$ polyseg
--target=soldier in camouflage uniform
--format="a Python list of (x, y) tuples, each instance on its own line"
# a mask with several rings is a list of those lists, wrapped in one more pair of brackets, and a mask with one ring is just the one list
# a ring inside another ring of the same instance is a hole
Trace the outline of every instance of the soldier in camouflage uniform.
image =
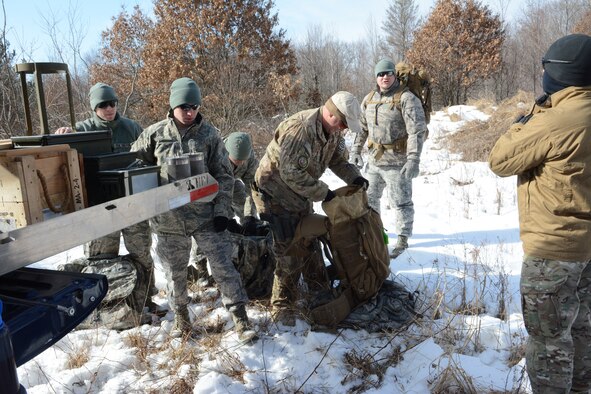
[(201, 94), (198, 85), (189, 78), (179, 78), (171, 84), (169, 100), (170, 109), (168, 118), (146, 128), (132, 147), (132, 151), (137, 152), (139, 158), (148, 163), (161, 166), (161, 183), (168, 183), (168, 168), (166, 159), (189, 151), (189, 141), (193, 140), (196, 144), (197, 150), (203, 152), (205, 170), (215, 178), (219, 185), (219, 192), (213, 201), (206, 203), (191, 203), (156, 217), (152, 221), (153, 228), (158, 237), (156, 251), (162, 262), (167, 281), (167, 292), (170, 305), (175, 313), (174, 327), (182, 334), (190, 334), (192, 330), (188, 308), (187, 269), (191, 247), (192, 237), (209, 261), (213, 276), (221, 291), (223, 304), (231, 313), (241, 340), (252, 340), (255, 336), (248, 319), (245, 306), (248, 300), (239, 275), (232, 262), (232, 248), (230, 234), (226, 231), (231, 213), (231, 195), (234, 181), (230, 161), (217, 129), (207, 122), (199, 112), (201, 101)]
[(517, 175), (517, 189), (520, 218), (520, 232), (524, 253), (520, 287), (524, 322), (529, 336), (526, 347), (526, 367), (534, 393), (589, 393), (591, 386), (591, 250), (589, 246), (591, 225), (591, 36), (575, 34), (561, 38), (552, 44), (542, 60), (544, 96), (537, 100), (537, 105), (529, 115), (521, 117), (496, 143), (488, 157), (492, 171), (501, 176)]
[(294, 303), (297, 299), (298, 282), (302, 273), (309, 287), (326, 288), (328, 284), (321, 251), (317, 242), (313, 242), (306, 258), (285, 255), (285, 251), (293, 239), (295, 229), (300, 219), (313, 212), (313, 201), (328, 201), (336, 196), (320, 178), (328, 167), (348, 184), (355, 184), (367, 187), (367, 181), (355, 166), (348, 163), (348, 153), (341, 132), (347, 127), (359, 133), (359, 101), (349, 92), (337, 92), (322, 107), (299, 112), (281, 123), (275, 132), (273, 139), (269, 144), (256, 172), (253, 197), (261, 218), (271, 223), (274, 239), (274, 248), (277, 258), (271, 301), (273, 319), (287, 325), (295, 325)]
[(225, 146), (228, 152), (233, 168), (233, 173), (235, 181), (232, 202), (233, 213), (240, 218), (240, 222), (242, 226), (250, 226), (255, 223), (257, 215), (256, 207), (252, 198), (251, 189), (259, 162), (255, 156), (250, 137), (247, 133), (241, 132), (233, 132), (225, 140)]
[[(229, 230), (232, 232), (248, 235), (252, 235), (256, 233), (257, 221), (257, 216), (256, 207), (252, 198), (251, 187), (254, 181), (254, 176), (259, 163), (258, 159), (255, 156), (251, 140), (248, 134), (244, 132), (234, 132), (227, 136), (224, 140), (225, 147), (228, 152), (229, 158), (233, 168), (234, 182), (232, 201), (232, 208), (234, 215), (239, 217), (240, 221), (240, 225), (237, 224), (234, 219), (230, 219)], [(191, 258), (190, 259), (191, 265), (196, 268), (196, 278), (207, 278), (208, 276), (206, 265), (206, 261), (199, 253), (196, 243), (192, 242)]]
[(414, 205), (412, 199), (412, 179), (418, 176), (420, 156), (427, 129), (424, 112), (420, 99), (400, 84), (396, 76), (395, 65), (391, 60), (383, 59), (378, 62), (374, 69), (377, 84), (376, 89), (365, 97), (361, 105), (361, 118), (362, 132), (356, 135), (352, 150), (351, 161), (360, 167), (364, 166), (361, 152), (367, 139), (369, 154), (367, 169), (367, 177), (369, 181), (368, 198), (370, 206), (380, 213), (380, 202), (383, 192), (386, 187), (390, 207), (396, 210), (396, 230), (398, 238), (390, 257), (397, 258), (408, 246), (408, 239), (412, 234), (414, 218)]
[[(141, 313), (146, 305), (151, 312), (156, 311), (156, 306), (150, 298), (157, 293), (154, 280), (153, 261), (151, 254), (151, 233), (148, 220), (92, 241), (84, 246), (86, 258), (111, 258), (119, 256), (120, 234), (122, 234), (125, 245), (138, 271), (137, 282), (131, 297), (131, 306), (136, 312)], [(76, 123), (74, 132), (69, 126), (57, 129), (56, 134), (63, 134), (75, 132), (110, 130), (112, 134), (113, 153), (128, 152), (142, 131), (141, 125), (132, 120), (122, 116), (117, 112), (118, 98), (113, 88), (103, 83), (97, 83), (90, 88), (89, 95), (90, 106), (94, 113), (92, 117)], [(130, 317), (130, 321), (138, 319)]]

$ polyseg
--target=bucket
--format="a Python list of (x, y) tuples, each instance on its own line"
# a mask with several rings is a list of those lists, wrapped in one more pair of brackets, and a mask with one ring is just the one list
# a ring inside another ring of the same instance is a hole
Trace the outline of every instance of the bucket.
[(191, 170), (189, 162), (189, 158), (185, 156), (166, 157), (167, 172), (168, 174), (168, 181), (172, 182), (186, 178), (191, 175)]
[(197, 175), (201, 174), (205, 172), (204, 163), (204, 154), (201, 152), (197, 152), (193, 153), (187, 153), (182, 156), (188, 157), (190, 166), (190, 170), (191, 176)]

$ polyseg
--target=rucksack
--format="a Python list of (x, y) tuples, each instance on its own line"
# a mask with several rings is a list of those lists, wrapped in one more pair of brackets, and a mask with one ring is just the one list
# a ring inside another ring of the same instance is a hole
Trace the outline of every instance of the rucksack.
[(385, 280), (376, 296), (364, 303), (358, 306), (343, 320), (338, 324), (338, 328), (363, 329), (369, 332), (380, 332), (390, 330), (397, 330), (405, 327), (422, 316), (415, 311), (415, 305), (417, 301), (418, 291), (410, 292), (403, 284), (390, 280)]
[(58, 270), (73, 272), (100, 274), (107, 276), (108, 286), (108, 292), (104, 299), (102, 304), (115, 304), (125, 300), (131, 296), (136, 284), (138, 277), (138, 270), (136, 266), (137, 263), (128, 255), (111, 258), (79, 258), (67, 263), (57, 266)]
[[(432, 102), (431, 79), (427, 72), (422, 68), (418, 68), (408, 63), (400, 62), (395, 66), (397, 77), (401, 85), (405, 87), (417, 97), (420, 99), (425, 115), (426, 124), (429, 124), (430, 120), (430, 116), (432, 109)], [(395, 100), (399, 109), (400, 97), (405, 89), (401, 89), (395, 96)]]
[(264, 225), (257, 230), (257, 235), (244, 235), (235, 233), (231, 233), (233, 244), (233, 250), (232, 259), (235, 267), (240, 274), (243, 285), (248, 295), (249, 299), (266, 299), (270, 297), (272, 289), (276, 262), (275, 255), (273, 251), (273, 239), (268, 223), (264, 222)]
[(89, 329), (103, 326), (118, 330), (128, 329), (143, 324), (151, 322), (151, 317), (147, 315), (137, 316), (135, 312), (139, 305), (144, 305), (145, 300), (138, 299), (139, 294), (135, 291), (138, 284), (142, 282), (140, 264), (129, 255), (106, 258), (93, 257), (89, 258), (79, 258), (65, 264), (58, 266), (58, 270), (106, 275), (109, 290), (105, 297), (96, 310), (78, 326), (78, 329)]
[[(273, 239), (269, 224), (264, 221), (257, 221), (256, 230), (254, 234), (245, 235), (241, 233), (230, 232), (232, 243), (232, 261), (240, 275), (242, 283), (245, 289), (249, 299), (268, 299), (271, 294), (276, 263), (276, 259), (273, 249)], [(197, 249), (194, 265), (199, 266), (206, 267), (207, 263), (207, 258)], [(206, 272), (198, 275), (203, 275), (208, 276)], [(209, 278), (213, 283), (213, 278)]]
[(389, 264), (390, 260), (383, 233), (383, 225), (379, 214), (368, 205), (367, 194), (364, 189), (358, 186), (345, 186), (334, 191), (336, 196), (331, 201), (323, 202), (322, 206), (327, 216), (314, 214), (302, 219), (296, 229), (294, 240), (288, 250), (290, 254), (297, 254), (298, 248), (305, 249), (310, 238), (320, 239), (325, 245), (325, 254), (331, 265), (328, 270), (338, 284), (327, 296), (318, 296), (315, 303), (311, 305), (310, 315), (315, 324), (333, 327), (346, 318), (353, 309), (375, 296), (390, 273)]

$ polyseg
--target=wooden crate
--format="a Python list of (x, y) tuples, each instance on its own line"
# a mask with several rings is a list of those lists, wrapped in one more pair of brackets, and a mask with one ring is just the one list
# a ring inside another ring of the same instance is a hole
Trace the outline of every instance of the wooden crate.
[(66, 145), (55, 145), (36, 148), (0, 150), (0, 220), (17, 228), (43, 221), (44, 213), (48, 209), (58, 214), (64, 214), (85, 208), (85, 191), (80, 162), (77, 151)]

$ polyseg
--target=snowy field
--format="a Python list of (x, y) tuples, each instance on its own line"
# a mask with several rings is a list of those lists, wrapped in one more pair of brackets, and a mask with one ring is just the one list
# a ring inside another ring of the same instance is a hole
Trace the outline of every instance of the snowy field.
[[(519, 286), (522, 252), (519, 239), (514, 177), (502, 179), (492, 174), (485, 162), (463, 163), (442, 148), (439, 142), (468, 120), (487, 118), (470, 106), (456, 106), (434, 114), (421, 159), (421, 173), (414, 181), (415, 225), (409, 249), (390, 263), (392, 278), (419, 293), (417, 309), (425, 316), (406, 330), (394, 333), (371, 333), (346, 329), (330, 332), (312, 331), (306, 322), (299, 319), (295, 328), (272, 324), (267, 308), (259, 304), (248, 305), (248, 312), (261, 338), (253, 345), (239, 345), (230, 317), (213, 288), (196, 290), (195, 298), (201, 300), (190, 305), (195, 328), (203, 327), (203, 334), (193, 342), (169, 337), (173, 317), (170, 313), (152, 324), (121, 332), (105, 328), (75, 331), (34, 359), (19, 368), (19, 378), (29, 393), (295, 393), (447, 393), (456, 389), (460, 392), (491, 393), (529, 392), (524, 367), (523, 346), (526, 335), (521, 314)], [(78, 247), (38, 263), (38, 267), (49, 267), (82, 256), (82, 248)], [(382, 200), (382, 217), (392, 248), (395, 242), (394, 217), (384, 196)], [(322, 179), (333, 189), (344, 184), (329, 171)], [(157, 265), (157, 286), (164, 289), (164, 275)], [(156, 297), (155, 301), (165, 307), (165, 297)], [(458, 115), (460, 121), (451, 122), (450, 113)]]

